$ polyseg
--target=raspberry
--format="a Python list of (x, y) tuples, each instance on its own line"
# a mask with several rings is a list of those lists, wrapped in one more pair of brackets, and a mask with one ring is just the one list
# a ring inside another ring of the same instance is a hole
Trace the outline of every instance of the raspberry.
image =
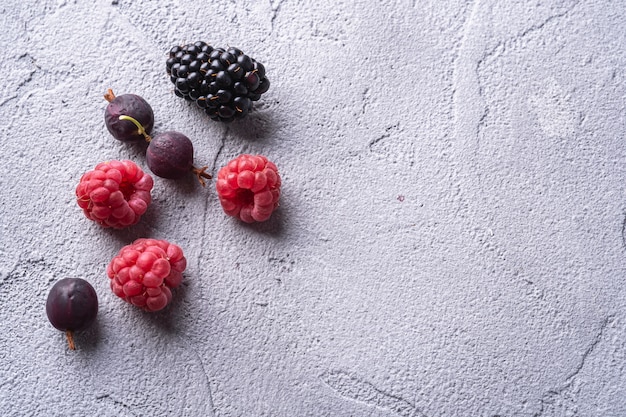
[(201, 41), (181, 46), (175, 46), (170, 50), (166, 65), (167, 72), (175, 86), (175, 95), (194, 102), (209, 115), (211, 119), (227, 122), (244, 117), (252, 108), (252, 102), (260, 99), (261, 95), (268, 91), (270, 84), (269, 80), (265, 75), (265, 67), (235, 47), (223, 48), (215, 48)]
[(123, 247), (107, 266), (107, 274), (110, 279), (110, 286), (115, 295), (136, 306), (151, 312), (157, 311), (166, 307), (172, 299), (171, 289), (178, 287), (182, 280), (182, 273), (186, 267), (186, 259), (181, 248), (164, 240), (148, 239), (141, 238), (129, 245)]
[(218, 172), (218, 178), (216, 184), (217, 191), (222, 207), (227, 214), (248, 223), (267, 220), (278, 205), (280, 193), (281, 180), (275, 164), (269, 161), (265, 156), (260, 155), (256, 156), (245, 154), (232, 160)]
[(99, 163), (95, 169), (86, 173), (82, 176), (76, 189), (77, 203), (83, 210), (86, 217), (91, 220), (95, 221), (104, 227), (122, 228), (136, 224), (151, 202), (151, 196), (150, 192), (153, 186), (153, 179), (149, 174), (145, 173), (132, 161), (113, 161)]

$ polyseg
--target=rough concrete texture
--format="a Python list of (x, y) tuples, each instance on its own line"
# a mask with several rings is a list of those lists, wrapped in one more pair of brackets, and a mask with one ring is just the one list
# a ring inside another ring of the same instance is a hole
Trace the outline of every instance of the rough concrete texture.
[[(0, 102), (3, 161), (0, 167), (1, 224), (0, 273), (0, 413), (4, 416), (421, 416), (626, 416), (626, 163), (625, 127), (626, 2), (604, 0), (502, 1), (330, 0), (98, 1), (4, 0), (0, 8), (3, 83)], [(156, 178), (152, 205), (140, 224), (125, 231), (104, 230), (85, 218), (75, 203), (74, 188), (83, 173), (106, 159), (132, 159), (145, 167), (144, 148), (114, 141), (103, 124), (105, 89), (143, 95), (154, 107), (157, 131), (179, 130), (193, 139), (198, 165), (207, 164), (212, 174), (240, 153), (262, 153), (277, 163), (284, 181), (281, 207), (267, 223), (248, 226), (224, 215), (212, 187), (203, 188), (193, 180), (172, 181)], [(211, 121), (196, 108), (175, 96), (164, 69), (166, 51), (173, 45), (196, 40), (239, 47), (266, 65), (272, 86), (245, 123), (223, 125)], [(184, 284), (165, 313), (146, 314), (114, 297), (109, 288), (104, 266), (123, 245), (145, 236), (167, 239), (182, 246), (189, 261)], [(78, 351), (69, 351), (62, 335), (45, 319), (45, 298), (54, 281), (67, 276), (82, 276), (94, 285), (101, 301), (95, 327), (77, 336)]]

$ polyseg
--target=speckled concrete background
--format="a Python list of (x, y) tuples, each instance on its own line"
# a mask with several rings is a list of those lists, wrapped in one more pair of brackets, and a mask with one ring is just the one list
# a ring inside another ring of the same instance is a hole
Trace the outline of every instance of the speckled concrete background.
[[(437, 1), (401, 0), (390, 2), (340, 0), (88, 1), (3, 0), (0, 10), (3, 81), (0, 102), (3, 162), (0, 166), (0, 414), (4, 416), (427, 416), (626, 416), (626, 187), (625, 101), (626, 5), (625, 1)], [(143, 148), (114, 141), (103, 124), (105, 89), (143, 95), (154, 107), (157, 131), (179, 130), (193, 139), (198, 165), (207, 164), (213, 172), (240, 153), (263, 153), (278, 164), (284, 183), (281, 207), (267, 223), (248, 226), (224, 215), (212, 187), (204, 189), (194, 182), (156, 179), (152, 205), (140, 224), (125, 231), (104, 230), (83, 217), (74, 200), (74, 189), (81, 174), (106, 159), (132, 159), (145, 167)], [(266, 65), (273, 86), (244, 124), (218, 125), (175, 95), (164, 71), (165, 53), (174, 44), (197, 40), (239, 47)], [(123, 245), (145, 236), (167, 239), (182, 246), (189, 261), (184, 283), (168, 311), (150, 315), (122, 302), (110, 292), (104, 266)], [(78, 350), (72, 353), (45, 317), (45, 299), (52, 283), (65, 276), (80, 276), (94, 284), (101, 302), (96, 326), (77, 337)]]

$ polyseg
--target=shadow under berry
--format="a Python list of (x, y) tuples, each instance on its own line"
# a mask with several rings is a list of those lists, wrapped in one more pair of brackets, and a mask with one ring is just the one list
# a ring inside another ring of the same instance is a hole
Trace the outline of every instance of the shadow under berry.
[(272, 112), (258, 109), (260, 110), (253, 110), (246, 118), (231, 124), (233, 133), (237, 136), (249, 141), (255, 141), (264, 142), (273, 137), (278, 128), (277, 124)]
[(239, 221), (242, 226), (260, 234), (269, 235), (280, 239), (285, 233), (287, 224), (286, 218), (284, 215), (284, 210), (279, 206), (272, 214), (268, 220), (261, 222), (247, 223)]
[(162, 310), (155, 312), (148, 312), (140, 309), (134, 306), (128, 306), (133, 308), (142, 319), (150, 323), (155, 327), (169, 334), (179, 334), (185, 325), (186, 309), (186, 304), (190, 278), (188, 274), (183, 273), (183, 280), (179, 286), (173, 289), (171, 302)]

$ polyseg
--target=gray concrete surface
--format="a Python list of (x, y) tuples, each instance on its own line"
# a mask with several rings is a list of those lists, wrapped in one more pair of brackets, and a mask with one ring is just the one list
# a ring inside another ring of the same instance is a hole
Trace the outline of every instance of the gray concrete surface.
[[(626, 416), (626, 235), (626, 161), (625, 126), (626, 3), (620, 0), (500, 1), (359, 1), (337, 0), (203, 1), (3, 0), (0, 10), (3, 81), (0, 102), (3, 162), (0, 166), (0, 412), (1, 416), (428, 416)], [(193, 181), (155, 180), (152, 206), (140, 224), (125, 231), (104, 230), (85, 219), (75, 203), (74, 189), (81, 174), (103, 160), (129, 158), (145, 166), (143, 148), (114, 141), (103, 126), (105, 89), (143, 95), (154, 107), (157, 131), (179, 130), (193, 139), (198, 164), (208, 164), (212, 172), (240, 153), (263, 153), (277, 163), (284, 181), (281, 207), (269, 222), (249, 227), (223, 215), (213, 187), (203, 189)], [(172, 45), (197, 40), (240, 47), (266, 65), (272, 86), (246, 123), (224, 126), (210, 121), (192, 106), (175, 97), (164, 69), (165, 53)], [(189, 261), (183, 286), (166, 312), (148, 315), (117, 299), (110, 291), (104, 267), (121, 246), (146, 235), (169, 240), (182, 246)], [(78, 350), (70, 353), (62, 336), (46, 320), (44, 303), (52, 283), (65, 276), (80, 276), (92, 282), (101, 300), (97, 325), (77, 337)]]

